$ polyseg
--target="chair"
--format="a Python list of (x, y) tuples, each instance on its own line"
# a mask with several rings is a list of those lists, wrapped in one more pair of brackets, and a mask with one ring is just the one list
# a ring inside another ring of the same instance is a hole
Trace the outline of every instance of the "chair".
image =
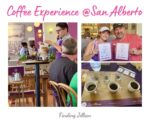
[[(21, 106), (21, 102), (23, 106), (25, 105), (24, 102), (26, 99), (26, 104), (29, 104), (29, 100), (27, 99), (32, 98), (32, 104), (35, 105), (35, 90), (33, 89), (33, 85), (31, 89), (31, 83), (29, 85), (29, 81), (30, 83), (31, 81), (31, 77), (27, 76), (25, 76), (21, 79), (23, 80), (19, 82), (11, 82), (13, 83), (9, 84), (10, 88), (9, 95), (9, 99), (15, 100), (14, 102), (16, 103), (15, 101), (17, 100), (19, 100), (19, 106)], [(23, 104), (22, 102), (23, 100)], [(12, 105), (11, 103), (10, 105)]]
[(31, 75), (26, 75), (22, 78), (24, 82), (24, 91), (27, 104), (29, 101), (29, 100), (27, 99), (32, 98), (32, 102), (34, 106), (35, 104), (35, 81), (33, 76)]
[[(9, 100), (11, 100), (11, 105), (12, 103), (12, 99), (14, 102), (16, 106), (17, 103), (17, 99), (20, 107), (21, 105), (21, 99), (24, 95), (23, 86), (24, 82), (22, 81), (12, 81), (10, 82), (9, 83), (9, 88), (10, 86), (9, 95)], [(24, 100), (23, 101), (24, 103)]]
[(59, 91), (58, 87), (58, 83), (54, 82), (56, 81), (51, 81), (50, 79), (49, 83), (51, 91), (52, 89), (52, 94), (54, 98), (54, 102), (53, 105), (56, 106), (61, 106), (60, 92)]
[[(34, 74), (28, 74), (23, 77), (23, 78), (25, 85), (24, 83), (25, 91), (27, 94), (26, 96), (28, 97), (25, 99), (28, 101), (29, 98), (32, 98), (33, 105), (35, 105), (35, 98), (36, 94), (35, 89), (35, 81), (34, 76), (35, 78)], [(46, 75), (40, 75), (40, 95), (41, 101), (43, 101), (42, 105), (45, 106), (47, 106), (47, 91), (46, 93), (47, 89), (46, 91), (47, 86), (46, 88), (47, 84), (48, 76)], [(27, 96), (28, 94), (30, 96)]]
[[(73, 106), (73, 103), (72, 102), (73, 99), (72, 99), (72, 94), (74, 95), (77, 102), (77, 93), (71, 87), (63, 83), (58, 83), (59, 91), (60, 92), (61, 101), (62, 101), (62, 106)], [(68, 101), (67, 101), (67, 95), (69, 97), (69, 104), (67, 103)], [(73, 93), (71, 94), (71, 93)]]

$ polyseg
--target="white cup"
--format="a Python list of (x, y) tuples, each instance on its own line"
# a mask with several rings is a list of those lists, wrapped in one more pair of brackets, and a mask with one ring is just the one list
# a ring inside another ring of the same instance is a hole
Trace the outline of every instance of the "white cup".
[(139, 83), (135, 81), (131, 81), (131, 83), (130, 81), (128, 85), (128, 89), (130, 92), (134, 92), (139, 90), (140, 88), (140, 84)]
[(120, 89), (120, 85), (116, 82), (111, 82), (108, 84), (108, 88), (111, 93), (115, 93)]
[(88, 93), (97, 93), (97, 82), (91, 81), (90, 81), (85, 84), (85, 88)]

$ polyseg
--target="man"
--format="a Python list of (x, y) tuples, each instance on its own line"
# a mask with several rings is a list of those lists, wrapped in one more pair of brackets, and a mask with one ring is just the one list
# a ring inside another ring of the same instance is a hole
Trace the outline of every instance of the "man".
[(57, 43), (53, 43), (49, 40), (45, 41), (50, 45), (51, 45), (57, 50), (56, 54), (56, 58), (59, 58), (61, 55), (61, 48), (62, 42), (69, 38), (72, 38), (70, 34), (69, 35), (69, 31), (68, 24), (66, 23), (60, 22), (62, 23), (57, 23), (56, 26), (56, 31), (59, 37), (57, 41)]
[(50, 66), (49, 69), (49, 76), (50, 80), (53, 80), (57, 82), (58, 83), (64, 83), (68, 85), (70, 84), (71, 79), (73, 76), (77, 71), (77, 64), (69, 58), (73, 55), (76, 54), (77, 50), (77, 45), (76, 40), (75, 40), (71, 38), (70, 38), (63, 41), (62, 46), (62, 54), (60, 58), (53, 61)]
[(115, 57), (116, 45), (118, 43), (129, 43), (129, 61), (141, 61), (142, 57), (142, 41), (140, 37), (138, 35), (134, 34), (130, 34), (126, 33), (125, 26), (124, 24), (120, 23), (115, 23), (117, 24), (113, 24), (114, 35), (116, 36), (116, 39), (112, 40), (112, 44), (113, 54)]
[(26, 42), (22, 42), (21, 44), (22, 46), (19, 52), (19, 60), (26, 60), (27, 59), (29, 55), (28, 46)]

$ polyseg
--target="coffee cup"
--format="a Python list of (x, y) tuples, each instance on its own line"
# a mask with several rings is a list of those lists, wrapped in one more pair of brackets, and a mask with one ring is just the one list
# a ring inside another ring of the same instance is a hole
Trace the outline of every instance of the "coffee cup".
[(86, 83), (85, 86), (86, 91), (90, 93), (96, 93), (97, 89), (97, 83), (93, 81), (90, 81)]
[(108, 88), (111, 93), (115, 93), (120, 89), (120, 85), (116, 82), (111, 82), (108, 84)]
[(140, 84), (139, 83), (135, 81), (131, 81), (131, 83), (130, 81), (128, 85), (128, 89), (130, 92), (134, 92), (139, 90), (140, 88)]

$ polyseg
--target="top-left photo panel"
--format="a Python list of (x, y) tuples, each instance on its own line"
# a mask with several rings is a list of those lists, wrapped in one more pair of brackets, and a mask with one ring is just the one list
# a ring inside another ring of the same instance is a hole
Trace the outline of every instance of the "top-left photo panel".
[(8, 25), (8, 104), (10, 107), (23, 106), (23, 107), (28, 106), (33, 106), (41, 107), (39, 106), (58, 107), (62, 106), (67, 107), (76, 107), (77, 105), (78, 92), (77, 91), (77, 40), (78, 42), (77, 33), (77, 23), (69, 22), (60, 22), (56, 23), (52, 22), (44, 22), (46, 23), (34, 22), (31, 23), (27, 22), (9, 22)]

